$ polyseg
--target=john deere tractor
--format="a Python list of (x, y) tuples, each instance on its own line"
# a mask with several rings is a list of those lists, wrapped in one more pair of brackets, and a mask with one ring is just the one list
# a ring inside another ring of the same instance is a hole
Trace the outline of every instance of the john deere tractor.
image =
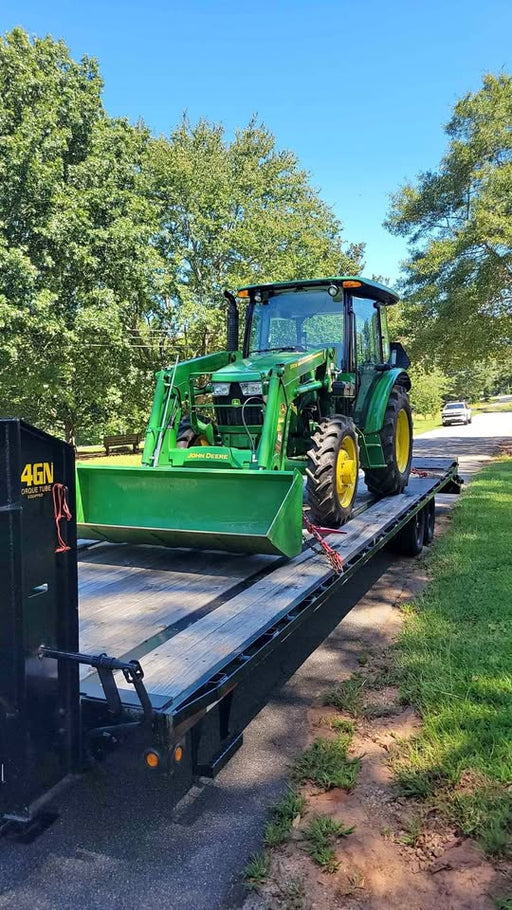
[[(305, 485), (307, 515), (314, 524), (335, 528), (351, 517), (361, 466), (369, 492), (379, 497), (401, 493), (409, 479), (412, 450), (412, 427), (407, 369), (410, 363), (401, 345), (389, 343), (386, 308), (398, 299), (388, 288), (361, 277), (339, 277), (259, 285), (241, 289), (236, 296), (226, 291), (228, 314), (228, 350), (176, 364), (157, 373), (156, 390), (140, 467), (77, 465), (79, 533), (90, 538), (294, 556), (301, 551)], [(238, 299), (247, 303), (243, 349), (239, 350)]]

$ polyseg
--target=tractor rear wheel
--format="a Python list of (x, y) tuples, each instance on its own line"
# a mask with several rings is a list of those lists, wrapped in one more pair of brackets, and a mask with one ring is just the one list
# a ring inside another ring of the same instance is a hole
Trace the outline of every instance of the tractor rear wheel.
[(386, 468), (365, 468), (365, 482), (370, 492), (379, 497), (401, 493), (408, 482), (411, 467), (412, 453), (412, 419), (410, 403), (406, 392), (400, 385), (395, 385), (392, 389), (386, 409), (382, 428), (380, 434), (382, 447), (386, 464)]
[(311, 519), (315, 524), (331, 527), (338, 527), (350, 517), (357, 490), (359, 459), (357, 436), (353, 420), (340, 414), (322, 421), (312, 438), (312, 446), (308, 452), (306, 473), (307, 477), (306, 487)]

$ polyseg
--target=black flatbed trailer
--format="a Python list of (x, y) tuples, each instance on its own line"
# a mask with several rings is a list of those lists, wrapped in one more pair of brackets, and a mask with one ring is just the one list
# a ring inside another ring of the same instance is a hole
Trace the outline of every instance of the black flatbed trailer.
[[(29, 827), (59, 782), (121, 745), (136, 771), (169, 774), (176, 800), (185, 793), (197, 776), (214, 776), (241, 744), (244, 728), (261, 709), (275, 685), (283, 681), (283, 669), (298, 643), (343, 585), (381, 549), (398, 541), (403, 552), (415, 552), (431, 531), (435, 493), (459, 492), (458, 464), (452, 459), (415, 458), (412, 476), (404, 494), (376, 501), (367, 494), (359, 495), (352, 521), (325, 539), (342, 560), (342, 572), (336, 572), (312, 536), (306, 537), (302, 553), (294, 559), (166, 549), (162, 547), (76, 543), (74, 520), (56, 509), (55, 487), (62, 485), (71, 514), (74, 510), (74, 458), (69, 446), (16, 420), (1, 420), (5, 456), (0, 489), (0, 580), (9, 597), (0, 621), (0, 814), (7, 830)], [(47, 490), (21, 494), (19, 480), (26, 464), (47, 469)], [(341, 597), (336, 598), (336, 622), (346, 613)], [(61, 541), (67, 549), (56, 547), (57, 525)], [(430, 529), (422, 530), (425, 516)]]

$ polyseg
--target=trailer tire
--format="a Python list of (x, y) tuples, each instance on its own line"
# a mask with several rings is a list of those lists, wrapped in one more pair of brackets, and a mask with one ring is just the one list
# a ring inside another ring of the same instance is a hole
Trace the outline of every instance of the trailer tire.
[(380, 436), (386, 467), (382, 468), (365, 468), (365, 481), (370, 493), (378, 497), (400, 494), (408, 483), (411, 468), (412, 454), (412, 415), (408, 394), (402, 386), (395, 384), (392, 388), (386, 409)]
[(306, 482), (307, 499), (310, 507), (310, 519), (316, 524), (334, 528), (338, 527), (350, 518), (357, 490), (359, 463), (359, 453), (356, 429), (352, 419), (342, 415), (336, 415), (321, 422), (312, 438), (312, 446), (307, 455)]
[(397, 534), (391, 543), (391, 549), (396, 553), (400, 555), (412, 557), (419, 555), (423, 548), (425, 529), (425, 509), (419, 509)]
[(425, 545), (429, 545), (433, 542), (435, 529), (435, 521), (436, 517), (435, 510), (435, 498), (431, 498), (423, 510), (425, 517), (424, 537), (423, 541)]

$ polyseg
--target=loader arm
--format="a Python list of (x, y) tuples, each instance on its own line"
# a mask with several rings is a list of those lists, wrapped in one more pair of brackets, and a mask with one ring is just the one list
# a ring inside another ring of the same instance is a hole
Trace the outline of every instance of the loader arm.
[(312, 353), (303, 354), (294, 361), (276, 365), (271, 374), (268, 387), (268, 397), (266, 405), (262, 432), (257, 452), (257, 461), (259, 469), (285, 469), (287, 461), (287, 445), (292, 409), (297, 410), (298, 400), (304, 395), (310, 392), (320, 392), (329, 390), (331, 378), (327, 368), (328, 363), (334, 359), (334, 351), (319, 350)]
[[(212, 376), (229, 364), (234, 373), (247, 369), (247, 360), (243, 360), (238, 352), (224, 352), (199, 358), (157, 372), (154, 399), (141, 463), (148, 467), (190, 465), (190, 458), (198, 468), (202, 462), (211, 461), (212, 455), (219, 457), (219, 443), (215, 435), (216, 414), (214, 406), (206, 402), (197, 403), (198, 392), (205, 398), (212, 392)], [(302, 396), (308, 393), (329, 391), (331, 379), (328, 364), (333, 361), (334, 351), (321, 350), (297, 354), (273, 365), (264, 380), (266, 394), (263, 406), (263, 423), (258, 432), (253, 434), (241, 426), (236, 431), (244, 437), (245, 449), (232, 451), (229, 457), (230, 466), (243, 467), (243, 452), (247, 463), (262, 470), (285, 468), (290, 416)], [(206, 444), (188, 452), (176, 448), (179, 424), (186, 406), (192, 429), (203, 437)], [(211, 422), (203, 422), (198, 414), (201, 410), (210, 416)]]
[[(142, 458), (142, 465), (156, 467), (161, 459), (169, 464), (169, 450), (176, 447), (178, 429), (184, 406), (190, 399), (191, 378), (195, 375), (208, 374), (220, 369), (228, 364), (236, 355), (228, 351), (224, 351), (193, 359), (162, 370), (156, 373), (156, 384), (151, 413), (146, 433), (146, 438)], [(192, 425), (196, 431), (209, 432), (206, 425), (198, 422), (193, 408), (190, 415)]]

